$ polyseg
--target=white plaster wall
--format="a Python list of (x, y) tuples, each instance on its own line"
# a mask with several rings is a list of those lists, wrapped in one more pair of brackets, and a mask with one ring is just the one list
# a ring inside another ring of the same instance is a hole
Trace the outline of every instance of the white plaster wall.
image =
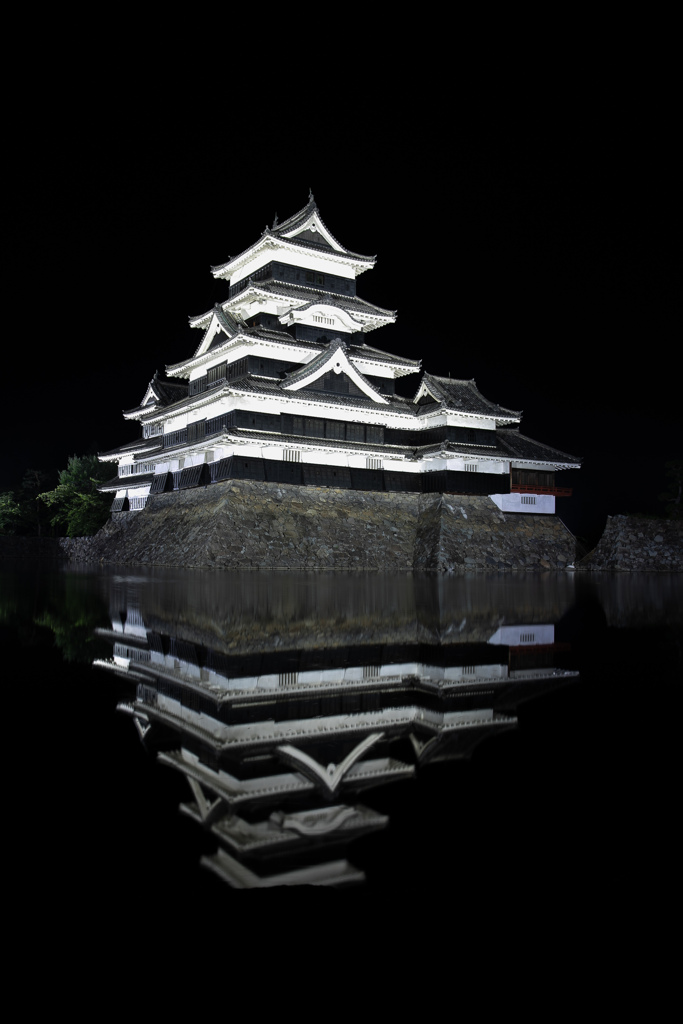
[(495, 429), (495, 419), (480, 416), (466, 415), (448, 410), (445, 414), (446, 423), (449, 425), (492, 430)]
[(509, 472), (509, 463), (483, 461), (478, 461), (475, 455), (474, 459), (447, 459), (447, 469), (457, 471), (465, 471), (466, 464), (471, 464), (474, 460), (478, 466), (477, 472), (505, 475)]
[[(519, 493), (511, 493), (509, 494), (493, 494), (488, 495), (501, 511), (540, 514), (555, 514), (555, 495), (523, 495)], [(523, 504), (521, 500), (522, 496), (535, 498), (533, 504)]]
[(183, 413), (168, 420), (164, 423), (164, 434), (167, 434), (177, 430), (181, 430), (187, 426), (187, 413)]
[(524, 625), (500, 626), (487, 642), (492, 645), (523, 646), (550, 645), (554, 643), (554, 624), (538, 624)]

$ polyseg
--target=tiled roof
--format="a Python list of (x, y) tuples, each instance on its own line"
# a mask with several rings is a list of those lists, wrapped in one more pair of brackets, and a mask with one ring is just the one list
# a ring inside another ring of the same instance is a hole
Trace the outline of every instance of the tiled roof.
[(303, 347), (309, 349), (321, 349), (320, 343), (306, 340), (296, 340), (289, 334), (285, 328), (280, 329), (268, 328), (258, 324), (253, 326), (244, 326), (240, 332), (246, 335), (263, 338), (265, 340), (270, 340), (298, 347)]
[(154, 389), (159, 396), (160, 403), (164, 406), (172, 403), (178, 400), (187, 394), (187, 385), (159, 379), (156, 373), (153, 382)]
[[(328, 344), (322, 352), (307, 364), (286, 375), (282, 385), (290, 385), (313, 375), (328, 362), (330, 358), (336, 351), (341, 350), (347, 356), (347, 344), (340, 338), (336, 338)], [(383, 404), (387, 404), (386, 397), (381, 394), (378, 388), (367, 379), (357, 368), (352, 367), (373, 394), (377, 395), (379, 400)]]
[(407, 366), (412, 366), (419, 368), (421, 364), (421, 360), (414, 360), (393, 354), (363, 343), (364, 344), (348, 344), (348, 354), (353, 357), (356, 356), (371, 361), (395, 363)]
[(147, 474), (132, 475), (125, 477), (115, 477), (105, 482), (98, 485), (98, 491), (105, 492), (119, 490), (145, 485), (152, 482), (154, 478), (154, 473), (145, 473)]
[(149, 388), (151, 387), (156, 397), (156, 402), (146, 404), (135, 407), (129, 410), (124, 410), (124, 416), (130, 416), (138, 412), (151, 411), (160, 407), (164, 407), (180, 400), (187, 395), (188, 385), (160, 379), (157, 372), (150, 382)]
[[(321, 303), (334, 306), (352, 312), (380, 315), (394, 318), (397, 311), (387, 310), (366, 301), (357, 296), (345, 296), (340, 293), (277, 281), (266, 281), (252, 282), (252, 287), (259, 291), (276, 295), (286, 296), (300, 300), (300, 305), (295, 308), (305, 308), (309, 305)], [(240, 292), (228, 301), (233, 302), (247, 291), (246, 286), (244, 292)]]
[(439, 377), (425, 373), (422, 382), (434, 396), (446, 409), (491, 416), (520, 418), (521, 412), (510, 410), (486, 399), (479, 391), (474, 380), (462, 380)]
[(580, 458), (561, 451), (527, 437), (515, 429), (498, 428), (497, 433), (504, 450), (508, 453), (508, 457), (516, 458), (522, 460), (541, 461), (579, 465)]
[(324, 346), (320, 352), (311, 360), (307, 363), (285, 374), (284, 383), (290, 385), (300, 380), (309, 377), (327, 363), (333, 353), (339, 349), (346, 353), (347, 347), (345, 343), (339, 337)]
[[(296, 348), (302, 348), (318, 352), (322, 348), (320, 343), (303, 340), (295, 340), (285, 329), (279, 330), (264, 327), (259, 325), (251, 326), (240, 324), (239, 335), (248, 338), (258, 338), (284, 345), (290, 345)], [(222, 338), (219, 344), (210, 346), (210, 348), (199, 357), (196, 353), (192, 356), (175, 364), (169, 364), (166, 368), (167, 372), (178, 371), (192, 363), (197, 359), (206, 357), (214, 348), (218, 348), (230, 339)]]
[(158, 436), (157, 437), (146, 439), (139, 438), (133, 441), (127, 443), (110, 451), (98, 453), (101, 457), (109, 457), (117, 455), (128, 455), (132, 453), (143, 453), (146, 457), (157, 449), (161, 450), (162, 446)]
[[(231, 389), (237, 389), (280, 398), (298, 398), (305, 397), (306, 402), (312, 404), (337, 404), (350, 408), (372, 409), (387, 408), (383, 403), (381, 407), (370, 398), (362, 398), (355, 396), (331, 394), (306, 390), (304, 396), (301, 391), (291, 392), (281, 389), (280, 382), (268, 381), (250, 375), (230, 383)], [(417, 407), (407, 400), (402, 399), (397, 396), (381, 396), (389, 401), (389, 408), (397, 409), (412, 416), (416, 415)]]
[[(315, 250), (321, 250), (368, 262), (375, 262), (375, 257), (358, 254), (346, 249), (335, 237), (335, 241), (339, 246), (339, 250), (335, 249), (322, 239), (317, 241), (299, 236), (286, 240), (285, 235), (305, 223), (313, 213), (318, 212), (318, 217), (322, 221), (316, 203), (311, 193), (307, 205), (292, 216), (280, 223), (275, 222), (271, 228), (266, 227), (257, 242), (267, 237), (278, 239)], [(254, 243), (237, 256), (230, 259), (224, 263), (211, 269), (215, 275), (254, 247)], [(334, 237), (325, 224), (325, 228), (334, 239)]]

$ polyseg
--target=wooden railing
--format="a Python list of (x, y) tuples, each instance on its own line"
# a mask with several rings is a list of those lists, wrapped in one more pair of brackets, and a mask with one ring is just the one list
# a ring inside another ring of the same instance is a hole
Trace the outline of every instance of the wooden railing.
[(512, 493), (526, 493), (570, 497), (572, 494), (572, 488), (560, 487), (546, 487), (535, 485), (530, 485), (512, 484), (510, 489)]

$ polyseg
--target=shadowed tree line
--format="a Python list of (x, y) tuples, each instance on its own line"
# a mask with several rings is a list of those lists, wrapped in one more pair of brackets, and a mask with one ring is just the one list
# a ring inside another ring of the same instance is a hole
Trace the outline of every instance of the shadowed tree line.
[(11, 534), (29, 536), (87, 536), (96, 533), (108, 519), (112, 496), (97, 492), (97, 486), (111, 476), (111, 467), (100, 463), (94, 453), (81, 456), (74, 455), (70, 457), (66, 468), (56, 473), (40, 469), (27, 469), (17, 489), (0, 493), (0, 534)]

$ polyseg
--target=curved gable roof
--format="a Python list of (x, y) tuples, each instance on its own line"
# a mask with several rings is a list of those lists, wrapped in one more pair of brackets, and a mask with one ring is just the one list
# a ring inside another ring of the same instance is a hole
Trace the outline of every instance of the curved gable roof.
[(429, 394), (447, 410), (493, 417), (497, 419), (519, 420), (522, 412), (508, 409), (486, 399), (478, 389), (474, 380), (464, 380), (439, 377), (425, 373), (413, 402), (417, 403), (422, 396)]

